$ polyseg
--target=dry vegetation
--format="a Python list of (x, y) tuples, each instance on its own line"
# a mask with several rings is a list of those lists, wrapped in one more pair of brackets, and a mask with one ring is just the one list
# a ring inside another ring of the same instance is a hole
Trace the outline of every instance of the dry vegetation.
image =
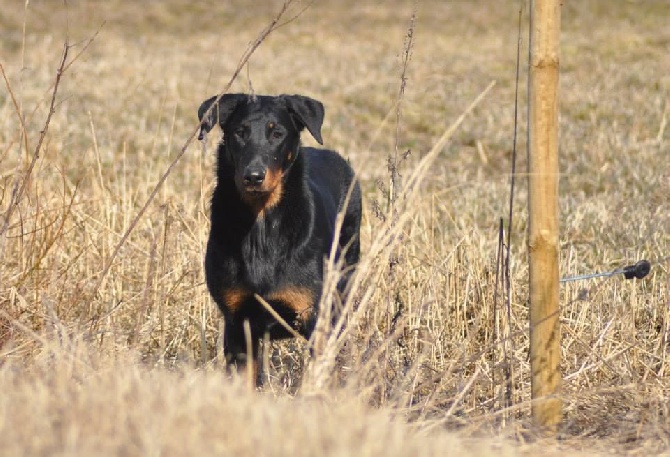
[[(208, 227), (208, 196), (213, 184), (214, 134), (206, 146), (192, 142), (152, 201), (149, 197), (162, 175), (195, 129), (198, 103), (225, 87), (249, 42), (267, 25), (282, 3), (155, 1), (73, 1), (66, 7), (58, 1), (10, 1), (0, 9), (2, 81), (0, 96), (0, 377), (0, 441), (5, 455), (390, 455), (607, 453), (647, 455), (670, 450), (670, 275), (670, 126), (670, 30), (666, 0), (565, 2), (563, 9), (561, 96), (561, 269), (563, 275), (610, 270), (646, 257), (653, 262), (651, 274), (643, 281), (595, 280), (564, 285), (561, 298), (564, 419), (558, 443), (535, 443), (529, 421), (525, 183), (519, 179), (512, 228), (511, 321), (505, 330), (502, 305), (494, 303), (498, 219), (507, 214), (513, 121), (518, 2), (419, 2), (398, 131), (396, 114), (404, 45), (413, 2), (314, 2), (300, 17), (277, 30), (261, 45), (232, 87), (236, 91), (307, 94), (325, 102), (324, 140), (351, 160), (361, 177), (365, 195), (363, 262), (359, 273), (358, 306), (345, 332), (326, 341), (323, 355), (305, 366), (305, 347), (296, 341), (272, 344), (266, 352), (267, 383), (262, 393), (249, 393), (238, 379), (226, 379), (220, 364), (220, 317), (203, 284), (202, 262)], [(70, 42), (69, 63), (100, 28), (99, 34), (62, 76), (53, 114), (32, 172), (27, 174), (43, 129), (65, 38)], [(401, 187), (410, 191), (396, 200), (396, 216), (387, 207), (389, 180), (387, 158), (412, 151), (398, 166)], [(433, 148), (441, 135), (494, 79), (496, 85), (442, 148)], [(511, 373), (513, 407), (504, 409), (504, 374)], [(150, 205), (131, 231), (131, 223), (148, 200)], [(521, 127), (519, 152), (526, 148)], [(526, 169), (522, 152), (517, 169)]]

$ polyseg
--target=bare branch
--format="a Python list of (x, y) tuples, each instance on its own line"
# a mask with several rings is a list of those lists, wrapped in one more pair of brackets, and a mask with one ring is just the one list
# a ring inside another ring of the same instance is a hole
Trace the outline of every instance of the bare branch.
[(289, 0), (285, 2), (280, 10), (268, 26), (263, 29), (255, 40), (251, 42), (241, 57), (236, 68), (224, 89), (218, 96), (207, 112), (203, 115), (203, 119), (191, 133), (177, 155), (170, 164), (160, 178), (149, 196), (115, 247), (105, 265), (92, 291), (92, 297), (96, 294), (101, 286), (121, 248), (126, 242), (130, 235), (146, 212), (149, 206), (155, 198), (158, 192), (176, 165), (181, 159), (197, 134), (203, 122), (224, 94), (226, 94), (250, 58), (256, 50), (270, 34), (283, 24), (278, 23), (293, 2), (293, 0)]
[[(23, 133), (25, 150), (27, 151), (28, 149), (27, 128), (26, 127), (25, 120), (22, 114), (21, 109), (13, 91), (10, 83), (6, 75), (4, 67), (0, 62), (0, 71), (2, 75), (9, 94), (11, 98), (18, 118), (21, 125), (21, 132)], [(12, 146), (15, 141), (12, 140), (5, 151), (5, 155)]]
[[(10, 202), (8, 208), (3, 217), (2, 227), (0, 229), (0, 257), (4, 257), (4, 242), (11, 218), (15, 210), (18, 206), (22, 198), (35, 165), (40, 156), (40, 151), (48, 130), (53, 115), (55, 111), (55, 106), (58, 89), (62, 78), (70, 47), (66, 38), (63, 48), (63, 51), (53, 87), (49, 109), (44, 125), (42, 129), (30, 163), (28, 167), (23, 174), (23, 177), (15, 182), (12, 192)], [(25, 126), (22, 119), (22, 126), (25, 130)], [(21, 118), (20, 111), (18, 116)]]

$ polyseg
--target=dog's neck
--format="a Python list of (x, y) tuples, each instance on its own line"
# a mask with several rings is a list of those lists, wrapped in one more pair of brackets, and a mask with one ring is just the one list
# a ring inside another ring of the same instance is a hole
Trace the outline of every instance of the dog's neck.
[[(219, 163), (217, 167), (217, 185), (214, 192), (222, 196), (211, 201), (221, 207), (211, 213), (225, 215), (221, 220), (212, 220), (213, 228), (227, 231), (227, 226), (237, 226), (230, 233), (250, 233), (257, 230), (262, 238), (264, 231), (269, 230), (277, 231), (294, 240), (306, 232), (310, 232), (313, 228), (314, 208), (304, 203), (303, 196), (311, 193), (307, 180), (307, 163), (303, 151), (299, 148), (296, 155), (285, 167), (279, 191), (275, 194), (269, 196), (273, 201), (266, 201), (250, 202), (242, 197), (234, 182), (234, 173), (228, 165), (224, 156), (225, 151), (219, 150)], [(226, 147), (221, 145), (221, 149)]]
[(271, 208), (261, 213), (256, 213), (245, 237), (241, 241), (241, 251), (249, 278), (259, 290), (264, 290), (264, 282), (269, 277), (274, 277), (275, 269), (280, 269), (286, 264), (289, 257), (305, 255), (303, 249), (308, 244), (314, 229), (314, 218), (315, 210), (312, 204), (312, 199), (304, 199), (305, 194), (312, 193), (307, 183), (306, 170), (307, 163), (300, 152), (285, 174), (282, 181), (282, 195), (278, 202)]

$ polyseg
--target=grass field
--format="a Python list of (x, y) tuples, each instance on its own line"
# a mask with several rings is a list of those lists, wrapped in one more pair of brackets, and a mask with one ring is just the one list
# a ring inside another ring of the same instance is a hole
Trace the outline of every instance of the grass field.
[[(299, 16), (274, 31), (245, 64), (230, 91), (266, 93), (301, 93), (321, 100), (326, 108), (324, 143), (347, 157), (359, 174), (364, 192), (363, 257), (355, 286), (358, 306), (341, 335), (324, 333), (321, 355), (309, 361), (304, 344), (293, 340), (265, 346), (263, 391), (250, 393), (243, 379), (226, 377), (221, 362), (221, 318), (205, 287), (202, 266), (207, 237), (209, 196), (214, 184), (215, 134), (205, 143), (187, 141), (196, 130), (198, 105), (225, 87), (245, 50), (281, 8), (282, 2), (223, 2), (87, 0), (67, 2), (10, 0), (0, 10), (2, 82), (0, 101), (0, 438), (2, 455), (394, 455), (646, 455), (670, 452), (670, 57), (670, 6), (666, 0), (565, 2), (562, 8), (560, 154), (561, 276), (610, 270), (647, 258), (653, 263), (650, 276), (637, 282), (615, 278), (568, 283), (561, 288), (563, 420), (558, 441), (539, 440), (531, 425), (527, 327), (526, 182), (519, 172), (511, 232), (511, 305), (509, 322), (501, 299), (495, 300), (498, 222), (508, 211), (514, 116), (515, 67), (519, 2), (417, 1), (411, 48), (407, 39), (413, 1), (294, 3), (283, 18)], [(520, 74), (518, 170), (525, 170), (526, 70)], [(493, 80), (495, 85), (442, 148), (434, 148), (439, 138)], [(70, 46), (48, 128), (40, 144), (66, 39)], [(159, 180), (186, 144), (185, 152), (161, 185)], [(403, 54), (411, 50), (402, 98)], [(528, 42), (524, 25), (521, 56), (525, 69)], [(505, 380), (509, 381), (511, 406), (505, 407)], [(388, 196), (391, 184), (398, 192), (391, 209)]]

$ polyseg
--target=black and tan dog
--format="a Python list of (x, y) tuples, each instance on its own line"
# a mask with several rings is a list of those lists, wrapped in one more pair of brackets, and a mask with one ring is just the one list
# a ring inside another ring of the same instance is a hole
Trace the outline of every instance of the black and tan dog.
[[(211, 200), (211, 229), (205, 261), (207, 287), (225, 317), (224, 352), (228, 365), (245, 366), (247, 361), (244, 322), (249, 321), (254, 370), (256, 374), (259, 340), (266, 332), (274, 339), (290, 337), (290, 333), (274, 319), (254, 297), (255, 293), (264, 298), (283, 319), (308, 338), (313, 332), (323, 285), (324, 260), (335, 242), (347, 266), (354, 266), (359, 260), (359, 234), (361, 214), (360, 188), (354, 180), (354, 172), (345, 160), (333, 151), (300, 146), (300, 133), (305, 127), (320, 144), (324, 109), (320, 102), (301, 95), (251, 96), (244, 94), (226, 94), (217, 102), (215, 96), (203, 102), (198, 112), (201, 123), (201, 136), (218, 123), (224, 134), (218, 149), (217, 184)], [(335, 222), (338, 211), (345, 211), (339, 239), (335, 239)], [(344, 207), (345, 197), (353, 184), (348, 206)], [(340, 285), (340, 293), (345, 287), (344, 280)]]

